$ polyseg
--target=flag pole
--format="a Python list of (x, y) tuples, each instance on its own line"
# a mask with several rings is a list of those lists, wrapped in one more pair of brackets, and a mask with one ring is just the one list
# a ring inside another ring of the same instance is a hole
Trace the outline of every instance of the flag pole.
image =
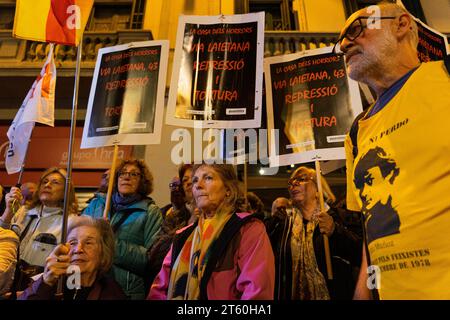
[[(27, 149), (26, 151), (24, 161), (24, 162), (21, 167), (21, 171), (20, 169), (18, 180), (15, 186), (15, 187), (20, 188), (21, 188), (22, 182), (21, 184), (22, 180), (24, 171), (25, 164), (25, 160), (27, 153)], [(27, 148), (28, 150), (28, 147)]]
[[(329, 240), (327, 235), (323, 234), (324, 246), (326, 262), (327, 272), (327, 276), (329, 280), (333, 280), (333, 273), (332, 268), (330, 251), (329, 244)], [(321, 177), (320, 162), (316, 159), (315, 163), (317, 182), (318, 191), (319, 195), (320, 207), (321, 212), (323, 212), (325, 207), (324, 205), (324, 201), (322, 188)]]
[(245, 154), (244, 169), (244, 189), (245, 195), (244, 200), (245, 198), (245, 205), (247, 211), (248, 204), (248, 200), (247, 196), (248, 190), (248, 181), (247, 164), (247, 159)]
[[(75, 79), (73, 99), (73, 103), (71, 119), (71, 124), (69, 145), (68, 156), (67, 168), (67, 172), (64, 196), (64, 201), (63, 218), (61, 232), (61, 242), (63, 245), (66, 241), (67, 235), (67, 226), (69, 211), (69, 206), (71, 205), (69, 197), (70, 193), (70, 189), (72, 172), (73, 148), (76, 125), (76, 121), (78, 102), (79, 81), (80, 77), (81, 63), (82, 52), (83, 38), (83, 33), (81, 39), (77, 48), (77, 55), (75, 75)], [(63, 295), (64, 277), (60, 277), (58, 282), (58, 286), (57, 290), (56, 297), (62, 299)]]
[(106, 198), (105, 206), (103, 214), (103, 219), (108, 220), (108, 213), (110, 209), (112, 192), (113, 188), (113, 184), (115, 183), (114, 179), (115, 179), (116, 164), (118, 156), (118, 145), (116, 144), (115, 143), (114, 148), (113, 159), (110, 171), (108, 182), (108, 186)]
[[(24, 158), (22, 164), (18, 179), (18, 180), (15, 186), (18, 188), (20, 188), (22, 183), (22, 181), (25, 165), (26, 160), (28, 152), (29, 145), (31, 141), (31, 135), (30, 138), (26, 147), (25, 152)], [(33, 128), (34, 130), (34, 126), (33, 124)]]

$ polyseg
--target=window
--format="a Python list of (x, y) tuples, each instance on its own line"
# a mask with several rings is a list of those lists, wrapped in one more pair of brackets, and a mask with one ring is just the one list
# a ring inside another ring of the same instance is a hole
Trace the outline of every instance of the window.
[(135, 0), (133, 3), (132, 11), (131, 16), (131, 22), (130, 29), (142, 29), (143, 25), (145, 6), (146, 0)]
[(293, 12), (292, 5), (293, 0), (245, 0), (243, 1), (235, 0), (236, 13), (247, 13), (265, 11), (265, 30), (298, 30), (299, 28), (298, 20), (296, 12)]
[(115, 30), (138, 29), (142, 29), (144, 17), (145, 5), (145, 0), (121, 0), (113, 2), (109, 1), (97, 0), (94, 4), (89, 23), (88, 30), (93, 31), (99, 31), (106, 30), (110, 31)]
[(9, 30), (13, 29), (14, 18), (15, 8), (15, 3), (2, 3), (0, 0), (0, 30)]

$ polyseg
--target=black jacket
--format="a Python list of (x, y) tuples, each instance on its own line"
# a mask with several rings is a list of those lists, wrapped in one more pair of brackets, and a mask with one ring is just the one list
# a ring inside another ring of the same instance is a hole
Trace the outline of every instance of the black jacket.
[[(327, 280), (327, 284), (331, 299), (334, 300), (351, 299), (355, 286), (354, 267), (359, 267), (361, 262), (362, 241), (360, 236), (346, 228), (336, 209), (330, 209), (329, 214), (333, 217), (335, 224), (335, 229), (333, 233), (329, 238), (330, 253), (332, 262), (333, 272), (333, 280), (328, 280), (327, 275), (325, 254), (323, 237), (318, 226), (315, 228), (313, 236), (313, 243), (317, 264), (321, 272)], [(275, 286), (275, 299), (280, 300), (291, 300), (292, 294), (292, 257), (290, 248), (293, 217), (289, 216), (284, 218), (272, 217), (266, 224), (267, 229), (271, 242), (275, 257), (275, 267), (276, 271)]]

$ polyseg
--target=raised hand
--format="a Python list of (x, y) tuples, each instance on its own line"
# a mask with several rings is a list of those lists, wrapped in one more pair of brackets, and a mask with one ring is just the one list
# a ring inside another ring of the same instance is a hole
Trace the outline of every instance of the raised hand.
[(6, 206), (5, 211), (2, 216), (2, 220), (6, 223), (10, 223), (13, 216), (20, 206), (23, 197), (20, 188), (16, 187), (12, 187), (10, 191), (10, 192), (5, 195), (5, 200)]
[(51, 286), (55, 286), (60, 276), (66, 274), (67, 269), (70, 264), (70, 257), (68, 254), (70, 249), (68, 245), (60, 244), (53, 251), (46, 260), (46, 265), (44, 270), (43, 279), (45, 283)]
[(326, 212), (319, 212), (318, 217), (319, 227), (321, 232), (329, 237), (333, 234), (335, 228), (335, 224), (333, 218)]

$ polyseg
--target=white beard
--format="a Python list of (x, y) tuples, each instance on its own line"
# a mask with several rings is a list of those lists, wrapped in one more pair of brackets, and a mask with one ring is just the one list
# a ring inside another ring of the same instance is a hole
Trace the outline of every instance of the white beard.
[(374, 42), (370, 46), (363, 50), (360, 46), (356, 51), (360, 53), (352, 57), (351, 58), (348, 64), (348, 69), (350, 78), (370, 85), (376, 80), (382, 79), (384, 75), (389, 74), (389, 71), (394, 69), (395, 62), (393, 58), (398, 48), (398, 43), (396, 39), (389, 29), (385, 28), (379, 35), (378, 39), (374, 39)]

